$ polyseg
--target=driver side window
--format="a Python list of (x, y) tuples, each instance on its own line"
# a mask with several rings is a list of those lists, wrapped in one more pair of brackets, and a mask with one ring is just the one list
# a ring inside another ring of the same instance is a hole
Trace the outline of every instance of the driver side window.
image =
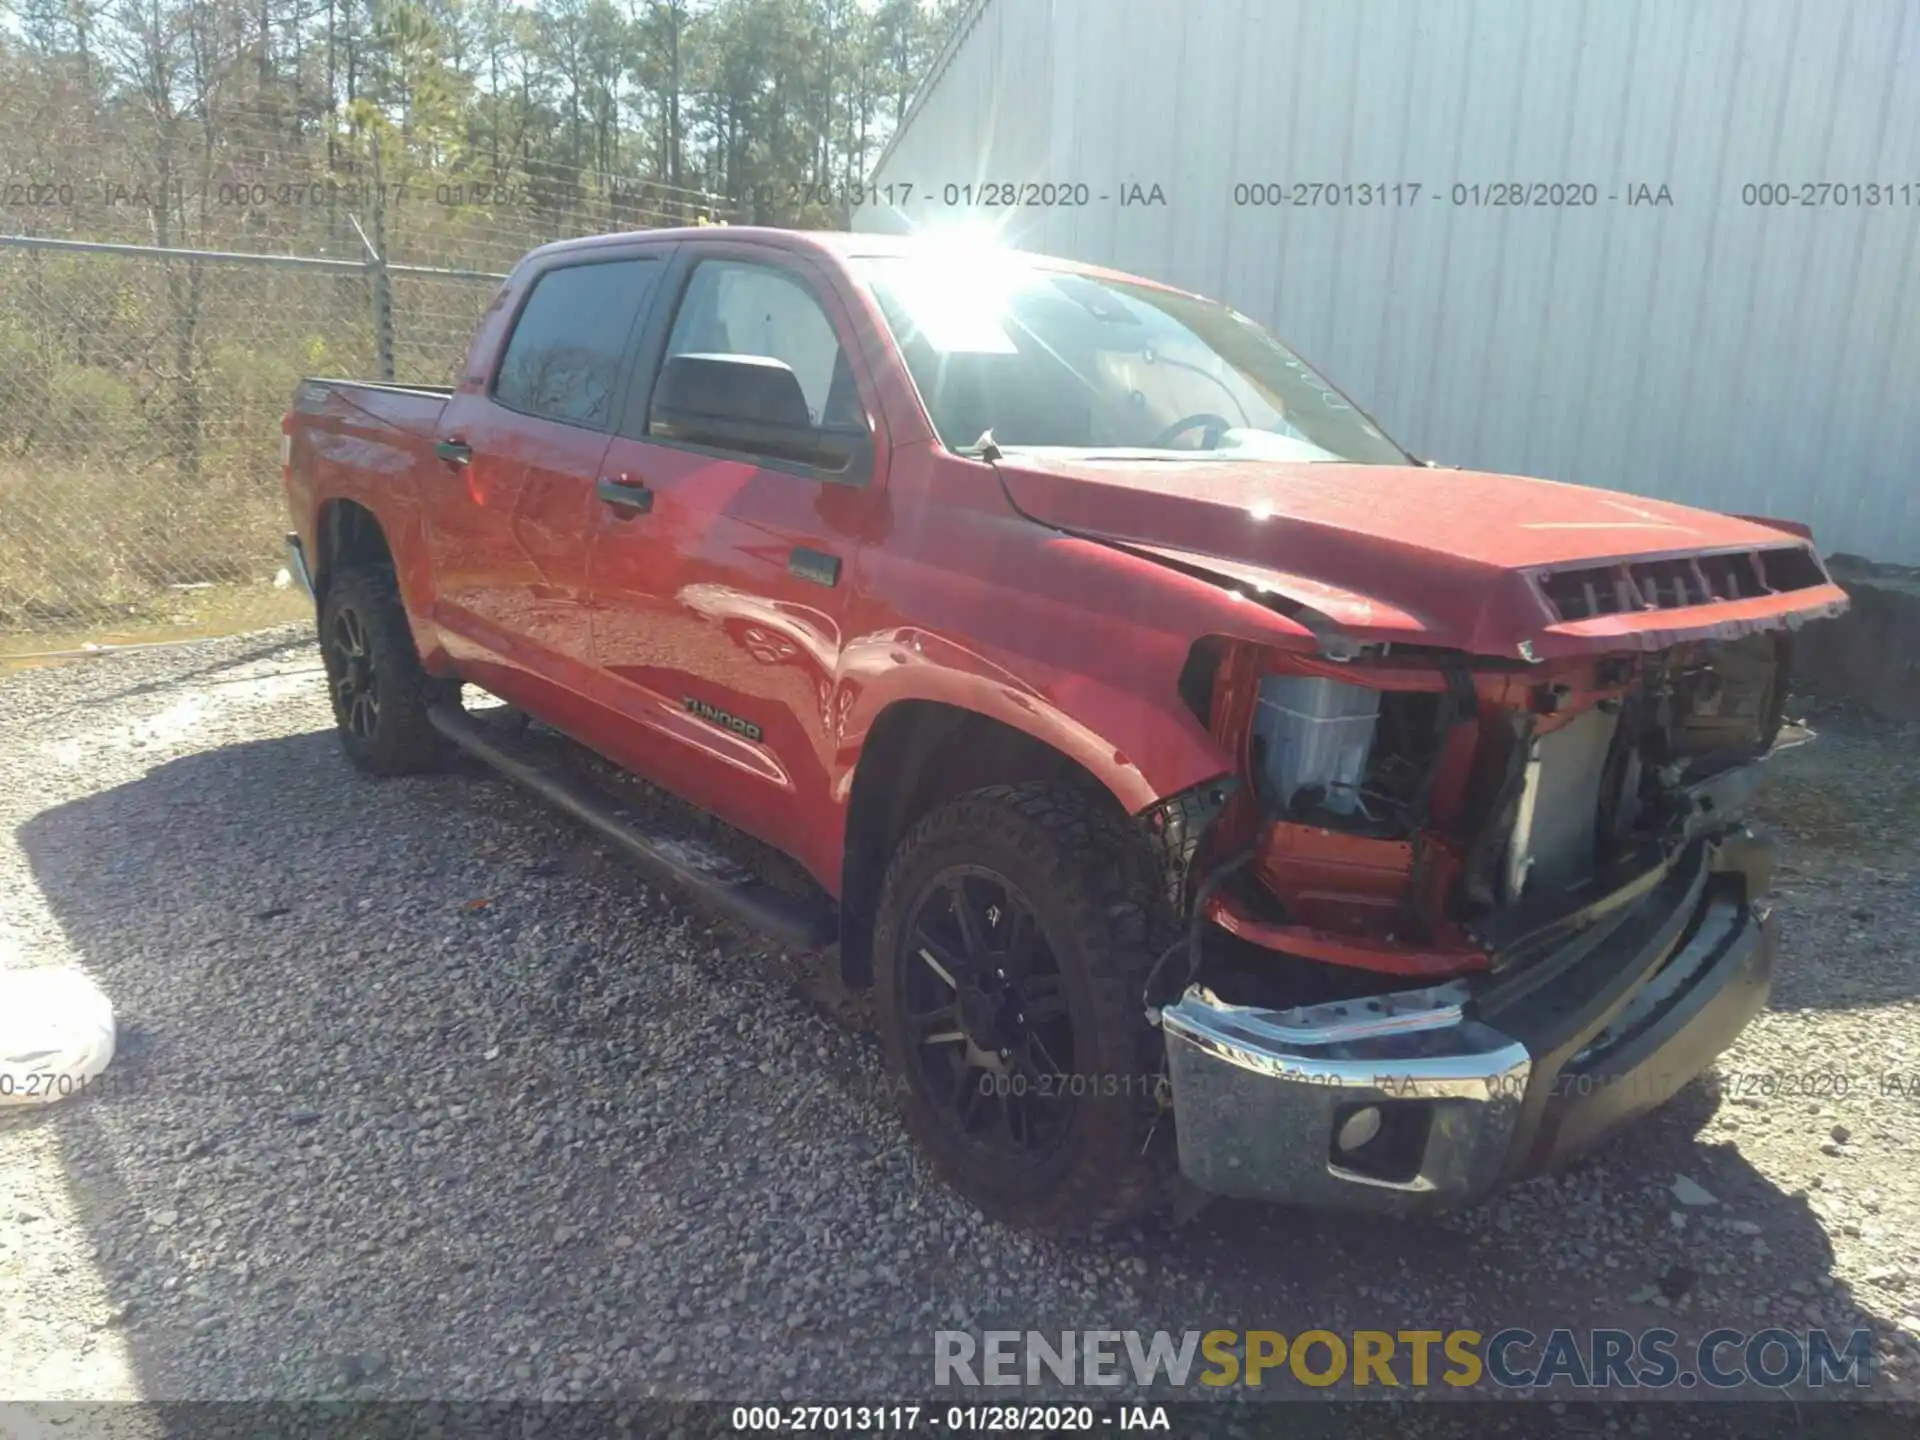
[(858, 423), (861, 409), (850, 371), (829, 319), (808, 289), (797, 279), (773, 267), (752, 262), (718, 259), (701, 262), (694, 272), (681, 303), (666, 350), (667, 358), (687, 353), (771, 358), (789, 366), (799, 383), (813, 425)]

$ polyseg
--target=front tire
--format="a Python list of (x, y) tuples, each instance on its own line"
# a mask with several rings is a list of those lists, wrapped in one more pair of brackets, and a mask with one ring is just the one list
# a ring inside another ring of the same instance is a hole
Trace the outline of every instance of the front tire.
[(1143, 994), (1161, 909), (1120, 818), (1089, 798), (1045, 784), (1022, 784), (973, 791), (924, 817), (900, 844), (883, 883), (874, 936), (876, 1001), (887, 1060), (906, 1126), (951, 1186), (995, 1219), (1042, 1231), (1082, 1233), (1132, 1218), (1154, 1206), (1170, 1169), (1171, 1135), (1159, 1034), (1145, 1021)]
[(381, 567), (359, 567), (344, 571), (331, 582), (319, 613), (319, 636), (335, 719), (343, 748), (356, 765), (374, 775), (389, 776), (440, 769), (448, 755), (447, 746), (428, 718), (430, 706), (458, 697), (458, 683), (433, 679), (422, 669), (392, 570)]

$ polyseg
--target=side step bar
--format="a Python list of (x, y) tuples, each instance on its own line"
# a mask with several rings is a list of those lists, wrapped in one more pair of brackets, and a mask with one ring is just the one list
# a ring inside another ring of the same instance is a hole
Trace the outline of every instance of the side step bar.
[(463, 751), (551, 802), (623, 849), (656, 884), (677, 886), (729, 917), (798, 948), (819, 949), (831, 944), (837, 936), (836, 918), (831, 903), (794, 896), (764, 882), (756, 874), (697, 839), (673, 834), (645, 821), (604, 789), (522, 755), (507, 737), (489, 732), (461, 707), (439, 704), (429, 712), (435, 728)]

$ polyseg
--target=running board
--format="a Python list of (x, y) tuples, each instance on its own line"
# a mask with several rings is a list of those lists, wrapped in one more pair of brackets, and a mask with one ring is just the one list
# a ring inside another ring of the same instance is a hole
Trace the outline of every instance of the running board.
[(831, 903), (795, 896), (766, 883), (757, 874), (698, 839), (670, 832), (640, 817), (606, 790), (527, 756), (511, 739), (479, 723), (461, 707), (437, 704), (429, 712), (434, 727), (461, 750), (551, 802), (624, 850), (653, 882), (683, 889), (728, 917), (798, 948), (821, 949), (837, 938), (837, 922)]

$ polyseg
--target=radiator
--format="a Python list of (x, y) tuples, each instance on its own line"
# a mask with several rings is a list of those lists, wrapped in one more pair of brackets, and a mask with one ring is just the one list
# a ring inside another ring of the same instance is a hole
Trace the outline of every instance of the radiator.
[(1590, 710), (1560, 729), (1536, 740), (1526, 786), (1510, 842), (1506, 871), (1508, 896), (1573, 888), (1592, 876), (1597, 852), (1597, 815), (1607, 759), (1618, 724), (1619, 714)]

